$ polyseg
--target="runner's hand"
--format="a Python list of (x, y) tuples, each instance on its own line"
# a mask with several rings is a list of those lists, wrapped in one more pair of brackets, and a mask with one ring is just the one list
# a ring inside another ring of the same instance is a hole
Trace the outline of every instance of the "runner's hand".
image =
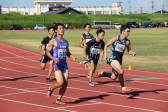
[(54, 58), (54, 60), (53, 60), (56, 64), (59, 63), (59, 59), (58, 58)]
[(86, 59), (87, 59), (87, 56), (86, 55), (82, 56)]
[(136, 56), (136, 52), (133, 52), (132, 55), (135, 56)]
[(76, 57), (73, 57), (73, 61), (76, 61)]

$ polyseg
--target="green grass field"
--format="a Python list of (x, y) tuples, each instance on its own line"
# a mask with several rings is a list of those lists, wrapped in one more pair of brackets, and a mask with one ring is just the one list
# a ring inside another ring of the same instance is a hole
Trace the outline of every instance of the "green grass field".
[[(133, 51), (137, 52), (137, 57), (133, 57), (127, 53), (126, 52), (123, 58), (123, 67), (127, 69), (129, 65), (132, 65), (133, 69), (148, 70), (153, 71), (168, 72), (168, 28), (153, 28), (151, 29), (131, 29), (131, 33), (129, 37), (128, 37), (131, 41), (131, 46)], [(26, 49), (37, 52), (39, 52), (39, 48), (38, 48), (43, 38), (48, 35), (48, 32), (46, 31), (0, 31), (0, 42)], [(84, 33), (84, 30), (66, 30), (65, 33), (64, 38), (69, 41), (70, 45), (70, 49), (71, 53), (77, 57), (78, 61), (84, 60), (83, 59), (83, 50), (80, 48), (78, 46), (79, 37)], [(111, 38), (119, 34), (119, 30), (108, 30), (110, 29), (104, 31), (106, 32), (104, 40), (106, 42)], [(91, 33), (92, 34), (96, 37), (96, 30), (92, 28)], [(103, 65), (106, 65), (104, 61)], [(111, 47), (108, 48), (111, 49)]]

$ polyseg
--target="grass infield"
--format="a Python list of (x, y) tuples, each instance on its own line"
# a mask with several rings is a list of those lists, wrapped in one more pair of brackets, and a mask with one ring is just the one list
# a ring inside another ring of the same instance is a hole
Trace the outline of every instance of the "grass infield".
[[(133, 69), (147, 70), (154, 71), (164, 72), (168, 72), (168, 37), (167, 39), (168, 32), (168, 28), (152, 28), (150, 29), (131, 29), (131, 32), (129, 37), (128, 38), (131, 42), (131, 46), (132, 50), (136, 52), (137, 56), (134, 57), (130, 55), (126, 52), (124, 55), (123, 60), (123, 64), (122, 66), (127, 69), (129, 65), (131, 65)], [(40, 53), (39, 52), (39, 46), (43, 38), (48, 35), (47, 29), (46, 31), (9, 31), (1, 30), (0, 33), (0, 42), (26, 49)], [(79, 47), (78, 46), (79, 39), (80, 37), (84, 32), (84, 30), (66, 30), (64, 36), (65, 39), (69, 41), (70, 45), (70, 50), (73, 55), (77, 57), (78, 61), (84, 60), (83, 59), (83, 49)], [(119, 29), (105, 29), (105, 37), (104, 39), (105, 43), (110, 39), (115, 36), (119, 34)], [(94, 35), (95, 38), (96, 36), (96, 29), (92, 29), (90, 33)], [(107, 65), (104, 61), (101, 65)], [(110, 51), (111, 47), (109, 47)]]

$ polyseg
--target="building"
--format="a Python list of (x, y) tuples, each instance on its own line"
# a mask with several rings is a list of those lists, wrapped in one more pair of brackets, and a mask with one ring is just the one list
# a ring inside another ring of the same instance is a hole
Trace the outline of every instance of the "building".
[(49, 11), (49, 7), (51, 7), (60, 6), (60, 5), (66, 8), (69, 7), (69, 10), (74, 11), (73, 9), (78, 10), (76, 11), (83, 12), (85, 14), (121, 14), (122, 12), (122, 7), (121, 3), (117, 2), (118, 3), (112, 3), (112, 5), (108, 7), (103, 7), (105, 6), (99, 7), (95, 7), (97, 6), (91, 7), (87, 7), (89, 6), (84, 7), (80, 7), (80, 6), (72, 8), (72, 3), (75, 1), (41, 1), (37, 0), (32, 3), (35, 3), (35, 8), (28, 8), (22, 7), (20, 8), (16, 7), (10, 8), (8, 7), (2, 8), (2, 14), (4, 14), (12, 12), (18, 12), (22, 14), (23, 15), (36, 15), (34, 14), (38, 15), (43, 14)]
[(85, 14), (81, 12), (70, 7), (65, 7), (61, 5), (57, 5), (55, 6), (49, 7), (49, 11), (42, 13), (42, 15), (51, 14)]

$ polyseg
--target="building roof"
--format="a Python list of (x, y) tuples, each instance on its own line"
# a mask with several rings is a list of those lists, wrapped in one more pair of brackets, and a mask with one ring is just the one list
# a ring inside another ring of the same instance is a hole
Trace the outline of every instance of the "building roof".
[(35, 1), (32, 3), (71, 3), (75, 1), (73, 1)]
[(168, 11), (164, 10), (159, 11), (155, 12), (156, 13), (168, 13)]
[[(77, 10), (70, 7), (66, 7), (60, 10), (48, 11), (42, 14), (42, 15), (49, 14), (70, 14), (68, 13), (74, 14), (84, 14), (84, 13), (77, 11)], [(71, 12), (72, 12), (73, 13), (71, 13)]]

